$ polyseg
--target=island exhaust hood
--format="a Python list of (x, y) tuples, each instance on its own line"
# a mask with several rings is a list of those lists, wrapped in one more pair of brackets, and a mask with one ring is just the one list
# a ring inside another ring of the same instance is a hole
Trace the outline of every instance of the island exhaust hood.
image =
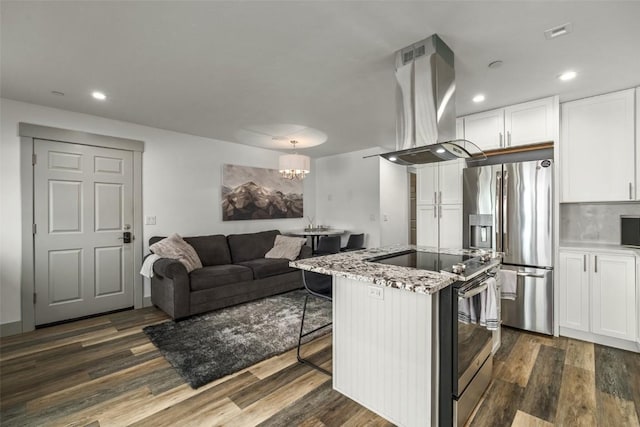
[(485, 155), (474, 143), (456, 138), (456, 128), (454, 54), (451, 49), (435, 34), (430, 37), (398, 51), (395, 56), (396, 94), (396, 151), (379, 155), (399, 165), (424, 164), (461, 158), (477, 160), (487, 159)]

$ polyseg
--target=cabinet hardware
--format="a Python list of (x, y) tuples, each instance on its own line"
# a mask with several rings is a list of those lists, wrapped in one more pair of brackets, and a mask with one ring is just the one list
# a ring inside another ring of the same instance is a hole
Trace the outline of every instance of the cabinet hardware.
[(632, 200), (633, 200), (633, 196), (632, 192), (633, 194), (632, 187), (633, 189), (632, 182), (629, 182), (629, 187), (628, 185), (629, 191), (629, 199)]
[(545, 278), (545, 275), (543, 274), (537, 274), (522, 272), (521, 273), (520, 271), (515, 274), (519, 277), (523, 277), (540, 278)]
[(585, 253), (583, 256), (583, 271), (586, 272), (587, 270), (587, 265), (586, 267), (587, 261), (587, 256)]
[(442, 191), (439, 191), (438, 194), (439, 195), (438, 200), (439, 198), (438, 203), (441, 204), (442, 202)]
[(437, 218), (437, 211), (438, 213), (436, 206), (434, 206), (434, 218)]
[(503, 147), (503, 136), (502, 132), (499, 132), (499, 147)]
[(594, 263), (595, 273), (597, 273), (598, 272), (597, 265), (598, 256), (597, 255), (593, 257), (596, 259), (594, 259)]
[(434, 205), (437, 204), (437, 193), (438, 192), (434, 191), (434, 198), (433, 196)]
[(511, 146), (511, 132), (509, 131), (507, 131), (507, 141), (508, 141), (507, 145), (510, 146)]
[(442, 218), (442, 207), (440, 204), (438, 207), (439, 215), (439, 217)]

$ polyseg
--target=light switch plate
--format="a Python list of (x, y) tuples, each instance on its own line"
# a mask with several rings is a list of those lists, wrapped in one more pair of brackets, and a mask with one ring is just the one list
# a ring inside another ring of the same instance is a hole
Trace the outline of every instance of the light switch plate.
[(145, 225), (156, 225), (156, 216), (146, 216), (145, 219)]

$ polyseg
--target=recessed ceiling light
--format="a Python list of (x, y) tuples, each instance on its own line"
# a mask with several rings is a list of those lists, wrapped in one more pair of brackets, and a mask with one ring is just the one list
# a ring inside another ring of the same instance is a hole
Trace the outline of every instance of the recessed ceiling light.
[(473, 102), (478, 103), (480, 103), (484, 101), (485, 100), (485, 96), (482, 94), (478, 94), (472, 98)]
[(564, 24), (544, 31), (544, 34), (547, 39), (551, 39), (569, 34), (572, 30), (572, 24), (570, 23), (566, 23)]
[(107, 97), (106, 96), (103, 92), (95, 91), (93, 92), (92, 93), (92, 97), (98, 100), (106, 100)]
[(578, 74), (574, 71), (566, 71), (558, 76), (558, 80), (559, 79), (563, 81), (568, 81), (574, 79), (577, 75)]
[(445, 151), (445, 149), (443, 148), (438, 148), (436, 151), (436, 153), (444, 153)]
[(392, 161), (396, 161), (397, 159), (398, 158), (391, 156), (393, 157), (389, 157), (389, 160)]

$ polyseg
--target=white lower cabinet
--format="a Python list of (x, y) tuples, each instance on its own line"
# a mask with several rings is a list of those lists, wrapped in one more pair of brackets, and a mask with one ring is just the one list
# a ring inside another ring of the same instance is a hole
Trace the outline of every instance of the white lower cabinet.
[(444, 248), (457, 249), (462, 248), (462, 205), (458, 204), (459, 205), (439, 205), (440, 210), (439, 214), (440, 218), (439, 225), (439, 235), (440, 247)]
[(417, 232), (416, 241), (417, 245), (423, 246), (438, 247), (438, 205), (418, 205), (416, 218), (417, 222), (416, 226)]
[[(563, 328), (629, 341), (636, 341), (637, 335), (638, 313), (636, 303), (637, 284), (636, 279), (636, 258), (632, 255), (593, 251), (581, 251), (561, 249), (559, 253), (559, 307), (561, 334), (565, 335)], [(581, 340), (590, 338), (580, 335)]]
[(582, 331), (588, 332), (590, 327), (589, 320), (589, 259), (589, 255), (584, 253), (565, 251), (560, 251), (560, 268), (558, 269), (560, 288), (560, 303), (559, 307), (560, 315), (559, 325)]

